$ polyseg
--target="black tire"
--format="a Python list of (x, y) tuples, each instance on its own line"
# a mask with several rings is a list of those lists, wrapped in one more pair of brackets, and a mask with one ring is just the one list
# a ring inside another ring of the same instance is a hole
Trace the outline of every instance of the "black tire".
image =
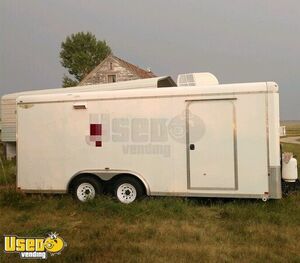
[(103, 190), (103, 187), (100, 181), (95, 178), (88, 176), (84, 176), (86, 177), (82, 177), (75, 180), (72, 186), (72, 193), (75, 199), (79, 201), (83, 202), (94, 199), (96, 196), (102, 194)]
[(144, 187), (143, 186), (140, 181), (136, 179), (133, 177), (127, 176), (123, 176), (116, 180), (115, 184), (114, 185), (114, 195), (119, 202), (127, 204), (131, 203), (138, 199), (139, 199), (145, 195)]

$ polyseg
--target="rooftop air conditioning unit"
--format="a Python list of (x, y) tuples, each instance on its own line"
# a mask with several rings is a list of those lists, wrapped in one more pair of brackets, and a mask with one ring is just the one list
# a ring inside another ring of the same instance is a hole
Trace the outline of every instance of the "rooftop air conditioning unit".
[(177, 80), (177, 86), (194, 86), (213, 85), (218, 85), (219, 83), (218, 79), (212, 74), (207, 72), (203, 73), (191, 73), (179, 74)]

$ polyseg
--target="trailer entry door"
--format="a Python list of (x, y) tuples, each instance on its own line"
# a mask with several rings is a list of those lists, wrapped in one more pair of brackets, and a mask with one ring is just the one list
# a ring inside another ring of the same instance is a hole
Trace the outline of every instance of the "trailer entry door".
[(236, 141), (235, 99), (223, 99), (221, 100), (200, 100), (187, 102), (187, 118), (188, 122), (187, 126), (188, 176), (188, 189), (219, 190), (233, 190), (238, 188)]

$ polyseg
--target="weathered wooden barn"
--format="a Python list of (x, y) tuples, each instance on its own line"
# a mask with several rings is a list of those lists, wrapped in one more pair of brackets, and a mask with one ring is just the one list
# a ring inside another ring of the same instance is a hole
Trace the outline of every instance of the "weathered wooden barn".
[(88, 74), (79, 84), (80, 86), (94, 84), (100, 84), (111, 83), (115, 82), (132, 80), (141, 79), (151, 78), (156, 77), (151, 70), (146, 70), (142, 69), (137, 66), (123, 60), (113, 55), (110, 55), (105, 59)]

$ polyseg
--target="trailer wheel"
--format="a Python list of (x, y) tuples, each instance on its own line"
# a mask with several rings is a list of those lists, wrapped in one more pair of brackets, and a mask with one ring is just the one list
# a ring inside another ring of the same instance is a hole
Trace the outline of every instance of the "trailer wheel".
[(144, 195), (144, 190), (142, 184), (136, 179), (132, 177), (128, 176), (125, 176), (120, 178), (115, 182), (114, 187), (114, 194), (117, 199), (122, 203), (128, 204), (133, 202)]
[(102, 192), (102, 188), (103, 188), (99, 181), (92, 177), (82, 177), (75, 181), (73, 187), (73, 194), (76, 199), (82, 202), (86, 202), (86, 201), (94, 199), (97, 194), (101, 194)]

